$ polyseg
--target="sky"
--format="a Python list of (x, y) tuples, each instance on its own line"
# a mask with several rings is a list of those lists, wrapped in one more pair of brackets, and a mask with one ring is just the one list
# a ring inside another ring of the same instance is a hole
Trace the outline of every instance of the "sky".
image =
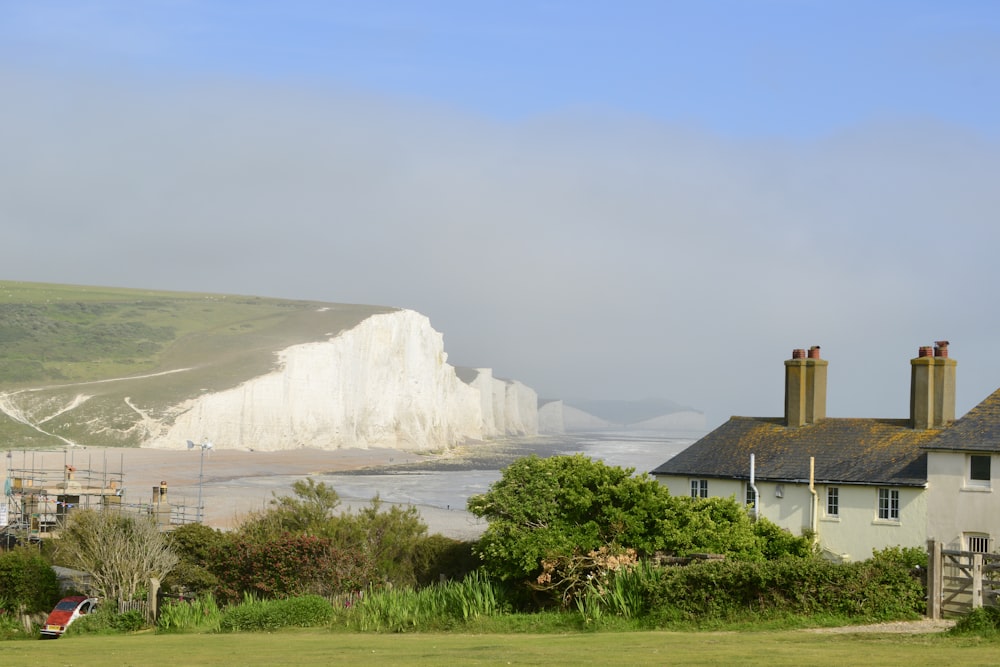
[(946, 339), (958, 364), (957, 411), (961, 415), (1000, 386), (1000, 268), (1000, 5), (990, 1), (802, 0), (635, 1), (290, 0), (0, 0), (0, 279), (239, 294), (393, 306), (421, 311), (442, 334), (450, 362), (522, 381), (545, 398), (631, 399), (666, 398), (705, 412), (709, 428), (734, 415), (781, 416), (785, 366), (794, 349), (819, 345), (829, 363), (828, 416), (906, 418), (909, 408), (909, 361), (922, 346)]

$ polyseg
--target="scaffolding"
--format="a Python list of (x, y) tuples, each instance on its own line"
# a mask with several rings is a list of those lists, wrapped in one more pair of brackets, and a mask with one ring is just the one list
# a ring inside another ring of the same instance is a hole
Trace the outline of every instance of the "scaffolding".
[(161, 530), (168, 530), (178, 525), (195, 522), (190, 515), (199, 516), (196, 509), (169, 503), (165, 481), (153, 487), (151, 502), (127, 503), (124, 473), (124, 454), (117, 470), (109, 470), (106, 451), (103, 455), (103, 467), (95, 468), (89, 454), (86, 464), (76, 462), (78, 451), (62, 450), (63, 466), (51, 466), (51, 456), (48, 463), (39, 460), (42, 454), (59, 454), (60, 450), (20, 450), (21, 465), (16, 467), (14, 451), (8, 450), (5, 455), (7, 464), (4, 485), (4, 500), (0, 502), (0, 532), (28, 541), (37, 541), (57, 531), (74, 511), (82, 509), (125, 511), (152, 516)]

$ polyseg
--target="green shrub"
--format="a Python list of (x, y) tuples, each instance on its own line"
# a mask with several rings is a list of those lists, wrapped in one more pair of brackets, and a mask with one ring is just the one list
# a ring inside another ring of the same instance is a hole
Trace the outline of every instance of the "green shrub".
[(18, 547), (0, 554), (0, 609), (12, 612), (48, 612), (60, 598), (60, 592), (58, 578), (48, 561), (39, 554), (37, 550), (27, 547)]
[(201, 524), (193, 523), (180, 526), (167, 535), (172, 550), (177, 554), (179, 561), (177, 565), (163, 580), (163, 588), (184, 595), (197, 596), (214, 591), (219, 585), (219, 579), (210, 572), (213, 550), (225, 551), (230, 546), (230, 535)]
[(97, 610), (74, 621), (67, 629), (65, 633), (66, 636), (84, 635), (102, 635), (121, 634), (139, 631), (146, 626), (145, 618), (142, 612), (135, 610), (119, 613), (110, 606), (98, 606)]
[(33, 638), (37, 635), (26, 631), (24, 626), (17, 614), (1, 609), (0, 610), (0, 641), (16, 639), (22, 639)]
[(333, 595), (348, 590), (363, 589), (373, 578), (365, 564), (335, 548), (330, 539), (285, 533), (273, 539), (237, 536), (225, 547), (217, 545), (212, 549), (211, 571), (221, 583), (215, 595), (224, 603), (233, 603), (248, 594), (264, 598), (285, 598), (306, 595)]
[(320, 627), (329, 623), (333, 616), (333, 608), (326, 599), (315, 595), (307, 595), (302, 597), (260, 601), (247, 598), (243, 603), (230, 607), (224, 612), (220, 621), (220, 630), (228, 632), (246, 632), (267, 631), (290, 627)]
[(858, 563), (836, 564), (817, 558), (787, 558), (776, 561), (760, 562), (723, 561), (698, 563), (682, 567), (667, 568), (661, 577), (648, 580), (649, 611), (661, 624), (681, 620), (736, 620), (750, 616), (790, 614), (823, 614), (858, 620), (885, 620), (917, 617), (923, 612), (925, 591), (918, 578), (903, 564), (893, 559), (875, 558)]
[(473, 552), (474, 542), (458, 541), (436, 533), (418, 540), (413, 548), (412, 558), (416, 585), (425, 586), (438, 583), (442, 577), (448, 580), (461, 580), (482, 565), (479, 559)]
[(987, 638), (992, 638), (1000, 634), (1000, 607), (992, 606), (984, 606), (976, 609), (959, 619), (948, 633), (962, 635), (976, 635)]

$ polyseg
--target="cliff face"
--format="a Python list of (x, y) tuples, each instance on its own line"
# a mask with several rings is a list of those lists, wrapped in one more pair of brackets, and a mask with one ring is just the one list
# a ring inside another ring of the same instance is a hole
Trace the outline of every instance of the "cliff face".
[(409, 450), (430, 450), (504, 434), (536, 434), (538, 426), (536, 393), (519, 383), (494, 380), (489, 369), (479, 369), (474, 382), (464, 382), (446, 361), (442, 335), (431, 328), (428, 318), (418, 313), (405, 310), (372, 316), (327, 341), (294, 346), (281, 351), (278, 369), (223, 392), (207, 394), (180, 405), (171, 426), (145, 445), (176, 449), (192, 438), (211, 440), (216, 447), (273, 450), (300, 448), (392, 447)]

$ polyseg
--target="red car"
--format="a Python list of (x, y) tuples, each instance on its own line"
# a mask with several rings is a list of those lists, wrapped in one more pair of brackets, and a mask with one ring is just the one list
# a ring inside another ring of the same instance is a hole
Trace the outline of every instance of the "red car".
[(98, 601), (96, 598), (81, 596), (69, 596), (61, 600), (49, 615), (40, 632), (43, 638), (58, 638), (65, 632), (68, 626), (78, 618), (94, 611)]

